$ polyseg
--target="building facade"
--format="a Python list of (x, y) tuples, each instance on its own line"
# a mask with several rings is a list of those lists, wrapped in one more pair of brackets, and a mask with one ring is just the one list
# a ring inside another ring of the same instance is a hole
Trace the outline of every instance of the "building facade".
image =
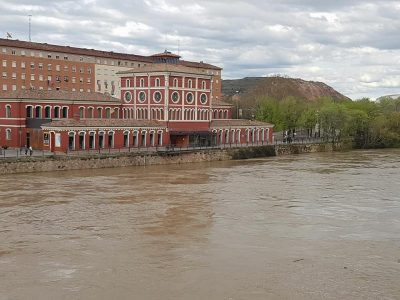
[[(120, 99), (120, 91), (121, 87), (117, 73), (133, 68), (138, 69), (151, 65), (159, 60), (158, 55), (145, 56), (73, 47), (6, 39), (0, 39), (0, 68), (1, 72), (0, 83), (0, 91), (16, 91), (22, 89), (75, 91), (80, 92), (96, 92), (105, 93)], [(213, 95), (216, 101), (221, 100), (221, 68), (201, 62), (195, 62), (179, 60), (177, 64), (194, 68), (206, 74), (214, 77)]]
[[(26, 146), (56, 152), (108, 149), (162, 147), (176, 147), (256, 144), (272, 142), (272, 124), (247, 120), (232, 120), (232, 106), (219, 100), (215, 85), (220, 89), (214, 71), (195, 63), (182, 62), (179, 56), (166, 51), (149, 57), (145, 57), (140, 61), (116, 60), (115, 54), (104, 53), (102, 58), (86, 56), (74, 49), (74, 53), (49, 52), (19, 50), (7, 47), (2, 58), (4, 73), (0, 95), (0, 146), (18, 148)], [(17, 78), (14, 74), (24, 74), (25, 81)], [(46, 51), (55, 50), (50, 44)], [(29, 79), (30, 88), (27, 88), (27, 75)]]

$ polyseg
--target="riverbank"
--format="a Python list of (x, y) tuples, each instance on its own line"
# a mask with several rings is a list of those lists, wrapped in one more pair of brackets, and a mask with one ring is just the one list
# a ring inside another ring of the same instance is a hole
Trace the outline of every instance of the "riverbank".
[(111, 168), (133, 166), (156, 165), (177, 164), (228, 160), (243, 159), (307, 153), (320, 152), (329, 152), (343, 149), (341, 145), (334, 145), (331, 143), (322, 143), (320, 144), (289, 144), (269, 145), (240, 148), (212, 149), (200, 150), (176, 151), (163, 151), (147, 153), (121, 153), (83, 156), (76, 157), (72, 156), (25, 157), (17, 159), (3, 159), (0, 163), (0, 174), (30, 173), (63, 170), (71, 170), (90, 169)]

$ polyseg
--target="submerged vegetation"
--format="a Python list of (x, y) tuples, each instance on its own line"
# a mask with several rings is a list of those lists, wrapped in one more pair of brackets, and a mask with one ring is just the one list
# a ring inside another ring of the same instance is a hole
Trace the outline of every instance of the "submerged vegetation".
[(308, 136), (322, 136), (334, 142), (345, 139), (351, 139), (357, 148), (371, 148), (400, 147), (400, 99), (385, 98), (375, 101), (365, 98), (355, 101), (336, 101), (329, 98), (322, 98), (312, 102), (308, 102), (292, 97), (287, 97), (281, 100), (268, 97), (259, 97), (257, 100), (257, 111), (256, 116), (258, 120), (266, 121), (275, 124), (275, 131), (290, 131), (294, 132), (300, 128), (306, 130)]

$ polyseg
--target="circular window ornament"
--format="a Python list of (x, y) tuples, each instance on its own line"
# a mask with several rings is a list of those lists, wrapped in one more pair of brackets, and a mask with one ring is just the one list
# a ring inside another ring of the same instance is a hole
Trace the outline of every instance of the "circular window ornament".
[(177, 103), (179, 100), (179, 96), (178, 92), (173, 92), (171, 96), (172, 101), (175, 103)]
[(193, 95), (192, 93), (188, 93), (187, 95), (186, 93), (186, 102), (189, 104), (193, 103), (194, 99)]
[(201, 94), (200, 99), (200, 100), (202, 104), (206, 104), (207, 102), (207, 95), (205, 94)]
[(154, 102), (158, 103), (162, 100), (162, 96), (160, 92), (156, 91), (153, 95), (153, 98)]
[(146, 101), (146, 96), (145, 92), (141, 91), (139, 94), (139, 102), (141, 102), (142, 103)]
[(132, 99), (132, 94), (129, 92), (125, 92), (124, 97), (125, 102), (130, 102)]

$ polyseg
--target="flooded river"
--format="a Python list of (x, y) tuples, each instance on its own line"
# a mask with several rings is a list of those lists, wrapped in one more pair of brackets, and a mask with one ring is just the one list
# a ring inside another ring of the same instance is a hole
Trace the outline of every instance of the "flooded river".
[(400, 150), (378, 150), (315, 154), (251, 160), (177, 165), (43, 173), (0, 176), (0, 300), (31, 299), (400, 299)]

